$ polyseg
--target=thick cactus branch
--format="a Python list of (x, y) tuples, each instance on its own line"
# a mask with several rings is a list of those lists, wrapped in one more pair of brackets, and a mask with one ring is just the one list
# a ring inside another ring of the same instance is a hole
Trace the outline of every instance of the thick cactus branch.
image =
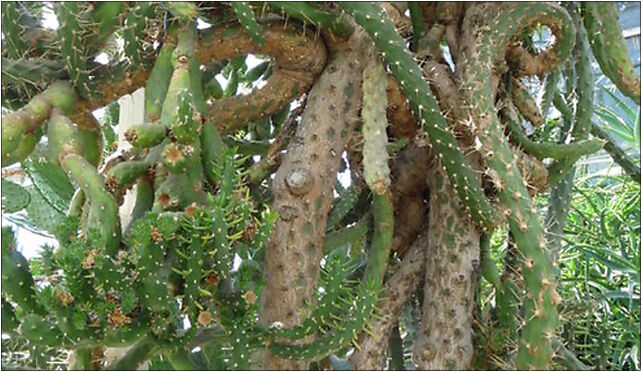
[(575, 30), (568, 14), (561, 8), (546, 4), (519, 4), (501, 13), (491, 24), (496, 32), (482, 32), (473, 45), (467, 46), (468, 62), (467, 72), (462, 79), (464, 83), (460, 91), (464, 92), (463, 101), (470, 107), (475, 123), (478, 127), (485, 163), (499, 176), (498, 198), (511, 212), (509, 219), (510, 230), (514, 237), (521, 256), (523, 274), (527, 297), (524, 301), (524, 317), (526, 321), (522, 331), (517, 360), (518, 368), (547, 368), (552, 356), (551, 341), (557, 320), (557, 306), (559, 297), (554, 288), (555, 274), (547, 253), (542, 227), (538, 220), (535, 209), (513, 154), (504, 135), (499, 119), (495, 113), (493, 88), (490, 84), (493, 66), (504, 59), (510, 42), (520, 31), (538, 24), (545, 24), (551, 28), (561, 31), (556, 39), (556, 44), (545, 53), (554, 61), (560, 61), (568, 56), (574, 43)]
[(626, 95), (640, 105), (640, 78), (635, 70), (629, 55), (629, 50), (622, 33), (622, 29), (619, 20), (619, 14), (616, 3), (598, 2), (583, 2), (584, 15), (583, 19), (593, 53), (600, 66), (603, 73)]
[(297, 98), (307, 91), (324, 66), (326, 58), (326, 51), (320, 39), (314, 39), (305, 35), (283, 31), (281, 26), (266, 26), (263, 30), (265, 46), (257, 46), (241, 28), (218, 28), (201, 36), (199, 43), (200, 47), (198, 54), (201, 61), (224, 60), (248, 53), (265, 54), (275, 57), (272, 74), (263, 88), (254, 90), (246, 96), (235, 96), (212, 102), (207, 111), (208, 125), (214, 125), (222, 134), (233, 131), (251, 122), (255, 122), (277, 112), (292, 100)]

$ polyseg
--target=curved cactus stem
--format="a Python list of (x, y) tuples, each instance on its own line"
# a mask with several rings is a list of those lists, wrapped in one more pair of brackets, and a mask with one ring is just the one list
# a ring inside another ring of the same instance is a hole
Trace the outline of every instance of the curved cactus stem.
[(606, 141), (604, 145), (604, 150), (609, 153), (615, 162), (637, 183), (641, 183), (641, 168), (618, 146), (616, 141), (605, 131), (598, 125), (592, 122), (591, 132), (593, 135)]
[(519, 251), (522, 271), (527, 295), (523, 303), (525, 325), (522, 330), (517, 357), (517, 367), (525, 369), (533, 368), (543, 369), (548, 367), (552, 356), (550, 340), (554, 333), (558, 316), (556, 307), (561, 299), (555, 290), (555, 272), (547, 253), (543, 230), (536, 213), (536, 209), (530, 197), (524, 180), (516, 164), (516, 160), (503, 134), (502, 126), (495, 112), (493, 88), (490, 83), (494, 62), (504, 58), (512, 38), (526, 28), (542, 24), (559, 31), (556, 35), (556, 44), (541, 55), (549, 55), (553, 62), (563, 60), (570, 54), (575, 38), (575, 29), (572, 21), (565, 11), (556, 5), (540, 4), (520, 4), (500, 13), (492, 23), (494, 32), (481, 32), (473, 45), (467, 45), (469, 71), (461, 78), (464, 83), (460, 89), (463, 94), (462, 101), (469, 107), (475, 124), (479, 127), (478, 131), (485, 162), (489, 168), (496, 172), (502, 184), (497, 193), (498, 199), (512, 212), (509, 218), (509, 226)]
[(153, 179), (149, 176), (144, 176), (139, 178), (137, 182), (137, 187), (136, 202), (132, 211), (131, 216), (130, 226), (132, 226), (134, 222), (143, 217), (147, 211), (151, 210), (154, 202), (154, 190)]
[(63, 168), (76, 182), (83, 191), (91, 204), (88, 223), (92, 226), (97, 226), (100, 231), (101, 237), (101, 243), (109, 256), (115, 256), (120, 247), (120, 224), (118, 214), (118, 209), (113, 198), (106, 189), (102, 176), (85, 159), (75, 154), (71, 154), (64, 157), (60, 163)]
[(71, 199), (67, 213), (67, 216), (76, 216), (80, 217), (82, 213), (82, 209), (85, 202), (85, 195), (82, 189), (77, 189)]
[(640, 105), (640, 78), (635, 70), (629, 54), (629, 50), (622, 33), (622, 29), (619, 20), (619, 12), (615, 3), (601, 2), (585, 2), (583, 5), (584, 15), (583, 19), (593, 53), (600, 66), (603, 73), (626, 95)]
[(234, 11), (240, 23), (245, 29), (249, 37), (258, 45), (263, 46), (265, 43), (265, 39), (261, 32), (261, 28), (254, 16), (253, 11), (248, 2), (240, 1), (235, 1), (230, 3), (230, 5)]
[(209, 104), (205, 116), (208, 120), (205, 125), (215, 125), (221, 135), (234, 131), (252, 122), (257, 122), (264, 118), (277, 113), (292, 101), (307, 92), (325, 65), (326, 59), (326, 49), (321, 39), (300, 33), (293, 28), (283, 30), (282, 26), (273, 25), (262, 28), (266, 43), (264, 47), (256, 45), (239, 27), (217, 28), (202, 35), (199, 41), (199, 57), (201, 61), (233, 59), (231, 58), (249, 53), (263, 54), (274, 56), (273, 71), (262, 89), (254, 89), (247, 95), (237, 95), (214, 101)]
[(35, 142), (29, 136), (35, 136), (39, 139), (37, 133), (42, 134), (42, 126), (47, 118), (51, 115), (52, 108), (58, 109), (64, 112), (69, 112), (74, 107), (75, 101), (75, 95), (72, 88), (66, 83), (60, 82), (51, 85), (47, 90), (32, 98), (28, 104), (20, 109), (4, 116), (2, 120), (2, 167), (7, 166), (17, 161), (21, 161), (25, 159), (33, 149), (35, 144), (28, 146), (28, 152), (24, 148), (19, 149), (22, 142), (29, 143)]
[(560, 160), (571, 158), (575, 158), (594, 153), (600, 150), (606, 143), (600, 139), (582, 140), (569, 144), (549, 143), (539, 143), (531, 140), (527, 137), (519, 123), (515, 121), (510, 115), (506, 115), (504, 118), (511, 137), (525, 152), (540, 159), (550, 158)]
[(468, 164), (443, 116), (427, 82), (423, 79), (422, 72), (412, 56), (405, 47), (405, 41), (396, 31), (392, 23), (377, 4), (363, 2), (343, 2), (341, 4), (369, 34), (390, 68), (393, 75), (399, 83), (404, 94), (409, 99), (415, 117), (419, 118), (421, 125), (428, 134), (434, 151), (438, 154), (440, 160), (447, 171), (451, 184), (456, 189), (460, 199), (475, 221), (487, 228), (495, 224), (495, 211), (477, 181), (477, 177)]
[(354, 31), (354, 26), (343, 17), (343, 15), (322, 10), (307, 2), (293, 1), (283, 2), (279, 1), (269, 2), (270, 6), (280, 9), (285, 12), (291, 17), (298, 19), (304, 22), (309, 22), (315, 25), (319, 28), (328, 28), (336, 37), (343, 38), (348, 38)]

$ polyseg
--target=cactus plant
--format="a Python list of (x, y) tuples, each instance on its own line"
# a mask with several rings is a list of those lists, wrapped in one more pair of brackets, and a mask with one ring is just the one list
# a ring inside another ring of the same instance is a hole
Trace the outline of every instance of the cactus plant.
[[(554, 185), (553, 195), (570, 196), (574, 161), (601, 148), (603, 141), (588, 138), (591, 122), (589, 47), (614, 43), (615, 29), (599, 35), (611, 13), (597, 14), (589, 3), (581, 14), (550, 4), (408, 4), (271, 2), (262, 6), (252, 3), (56, 3), (52, 8), (60, 26), (54, 30), (41, 25), (44, 3), (3, 2), (2, 105), (3, 224), (11, 223), (59, 241), (33, 258), (20, 250), (30, 248), (5, 225), (2, 232), (2, 301), (3, 367), (44, 368), (56, 352), (71, 352), (70, 369), (135, 369), (149, 361), (151, 369), (280, 369), (400, 367), (413, 361), (420, 367), (471, 367), (474, 353), (490, 352), (489, 365), (504, 357), (509, 367), (546, 369), (560, 362), (579, 366), (569, 349), (558, 348), (556, 271), (533, 198)], [(124, 131), (125, 148), (116, 139), (118, 98), (145, 87), (144, 117)], [(490, 252), (490, 233), (507, 230), (514, 241), (501, 276)], [(615, 53), (599, 63), (617, 84), (635, 80), (618, 61), (623, 47), (618, 40)], [(548, 74), (541, 112), (520, 78)], [(551, 101), (564, 111), (561, 132), (573, 134), (573, 141), (552, 142), (549, 137), (558, 130), (547, 109)], [(551, 29), (556, 43), (536, 55), (530, 35), (540, 25)], [(494, 289), (494, 300), (479, 305), (492, 311), (475, 311), (475, 292), (485, 289), (476, 281), (479, 269)], [(519, 114), (538, 128), (535, 135), (526, 135)], [(566, 98), (554, 92), (561, 77), (568, 87)], [(108, 118), (99, 123), (92, 112), (105, 106)], [(421, 317), (400, 316), (408, 302)], [(6, 336), (21, 353), (5, 355)], [(127, 346), (114, 361), (102, 355)], [(577, 60), (561, 67), (575, 45)], [(566, 107), (577, 91), (577, 106)], [(414, 291), (422, 277), (426, 287)], [(387, 349), (392, 360), (382, 364)], [(553, 210), (558, 221), (565, 215)]]

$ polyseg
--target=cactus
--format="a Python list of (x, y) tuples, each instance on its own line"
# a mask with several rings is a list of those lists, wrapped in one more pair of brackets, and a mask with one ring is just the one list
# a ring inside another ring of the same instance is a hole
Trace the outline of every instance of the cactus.
[(159, 144), (166, 138), (168, 131), (164, 125), (153, 123), (144, 124), (131, 126), (124, 134), (125, 139), (135, 147), (140, 148), (149, 148)]
[(636, 72), (629, 56), (627, 44), (623, 37), (616, 4), (595, 2), (591, 3), (583, 3), (584, 16), (583, 18), (592, 51), (603, 73), (626, 95), (631, 98), (639, 105), (640, 101), (640, 78)]
[(473, 171), (468, 164), (445, 120), (431, 92), (428, 84), (423, 80), (421, 71), (405, 47), (405, 43), (395, 30), (394, 26), (377, 5), (368, 3), (360, 3), (346, 2), (341, 4), (369, 34), (382, 54), (393, 75), (399, 83), (405, 96), (410, 101), (413, 112), (429, 136), (433, 149), (438, 153), (443, 167), (445, 167), (451, 183), (456, 189), (461, 201), (471, 213), (473, 219), (486, 227), (491, 226), (494, 222), (494, 210), (484, 194)]
[(269, 5), (280, 9), (285, 12), (290, 16), (294, 18), (299, 19), (305, 22), (311, 22), (321, 29), (321, 27), (329, 29), (336, 36), (340, 38), (348, 38), (354, 31), (354, 27), (342, 15), (338, 15), (334, 13), (321, 10), (305, 2), (298, 2), (294, 1), (290, 2), (277, 2), (270, 2)]
[[(60, 82), (52, 85), (44, 92), (32, 98), (30, 102), (19, 110), (3, 116), (2, 135), (2, 167), (6, 166), (18, 161), (24, 160), (30, 151), (25, 154), (23, 149), (21, 156), (12, 155), (23, 141), (27, 142), (23, 138), (37, 131), (49, 117), (53, 108), (58, 109), (64, 112), (68, 112), (74, 107), (74, 94), (68, 84)], [(33, 146), (29, 149), (33, 150)]]
[[(575, 31), (565, 12), (552, 4), (474, 4), (469, 7), (409, 3), (412, 31), (401, 2), (384, 11), (372, 3), (265, 3), (261, 11), (252, 3), (55, 3), (53, 8), (61, 26), (54, 31), (39, 25), (41, 4), (2, 3), (3, 54), (2, 66), (4, 115), (2, 126), (2, 166), (20, 162), (33, 184), (23, 188), (3, 178), (3, 214), (8, 221), (57, 238), (59, 247), (43, 249), (41, 260), (28, 261), (18, 251), (10, 229), (2, 228), (2, 328), (30, 357), (18, 366), (42, 368), (56, 350), (72, 351), (71, 368), (135, 369), (148, 359), (152, 368), (184, 369), (321, 368), (346, 366), (345, 355), (352, 347), (366, 358), (374, 352), (369, 337), (389, 340), (395, 368), (403, 365), (403, 349), (415, 336), (410, 319), (393, 320), (383, 297), (413, 297), (393, 279), (408, 267), (396, 264), (406, 251), (391, 249), (415, 242), (412, 255), (423, 257), (426, 236), (444, 236), (430, 243), (450, 247), (452, 235), (474, 238), (458, 264), (458, 252), (433, 251), (430, 259), (463, 268), (443, 275), (431, 264), (440, 279), (460, 283), (466, 294), (451, 290), (424, 292), (424, 298), (440, 301), (447, 293), (467, 300), (477, 282), (471, 274), (481, 260), (482, 272), (497, 291), (489, 329), (481, 344), (510, 356), (517, 343), (516, 367), (548, 369), (557, 322), (555, 274), (531, 196), (563, 177), (568, 180), (575, 158), (601, 149), (602, 141), (588, 138), (589, 120), (587, 45), (578, 26), (578, 100), (575, 126), (572, 112), (556, 90), (558, 71), (572, 88), (569, 70), (557, 67), (572, 49)], [(116, 154), (102, 142), (113, 142), (115, 100), (145, 86), (145, 118), (124, 133), (131, 147)], [(475, 249), (478, 235), (508, 221), (515, 244), (502, 276), (488, 255), (488, 238), (481, 239), (481, 257)], [(547, 137), (555, 123), (543, 121), (550, 99), (563, 111), (564, 134), (572, 127), (573, 142), (552, 143)], [(541, 114), (518, 78), (550, 72)], [(535, 25), (547, 26), (555, 36), (555, 45), (536, 55), (527, 45)], [(105, 366), (98, 351), (113, 347), (131, 347), (123, 356)], [(461, 221), (435, 218), (423, 226), (428, 202), (434, 215), (452, 210)], [(538, 128), (537, 141), (525, 134), (515, 108)], [(348, 189), (336, 183), (348, 166), (341, 158), (347, 153), (353, 185)], [(474, 326), (457, 324), (450, 339), (467, 340)], [(439, 42), (446, 39), (455, 69), (442, 64)], [(443, 304), (434, 320), (471, 306)], [(108, 125), (99, 126), (91, 112), (108, 106)], [(428, 26), (431, 54), (417, 48)], [(136, 197), (129, 220), (121, 219), (129, 196)], [(414, 352), (427, 360), (432, 349), (420, 345)], [(422, 157), (406, 156), (405, 145), (424, 152)], [(555, 186), (554, 196), (571, 190), (569, 182)], [(248, 53), (268, 58), (252, 68)], [(373, 320), (383, 316), (389, 325), (382, 331)], [(587, 11), (584, 23), (599, 24)], [(547, 170), (539, 159), (554, 159)], [(467, 364), (466, 352), (455, 362)], [(509, 270), (521, 264), (521, 275)], [(413, 186), (397, 186), (410, 178)], [(219, 73), (228, 81), (221, 88)]]
[(570, 53), (573, 44), (575, 29), (567, 13), (558, 7), (542, 4), (524, 5), (514, 7), (498, 16), (492, 24), (499, 32), (485, 32), (480, 35), (475, 50), (469, 50), (469, 76), (464, 77), (464, 81), (470, 82), (462, 88), (467, 92), (464, 97), (480, 127), (480, 138), (485, 156), (485, 163), (499, 175), (502, 185), (498, 191), (498, 199), (512, 212), (509, 218), (509, 226), (521, 256), (521, 264), (526, 290), (529, 295), (523, 305), (525, 323), (519, 343), (517, 366), (521, 368), (546, 368), (552, 357), (550, 341), (557, 322), (557, 305), (560, 299), (554, 288), (555, 276), (547, 251), (542, 228), (538, 220), (524, 181), (515, 163), (515, 158), (506, 141), (498, 118), (494, 111), (494, 102), (490, 84), (481, 82), (488, 81), (493, 60), (504, 55), (508, 43), (512, 37), (524, 27), (540, 20), (535, 15), (541, 12), (547, 14), (549, 20), (561, 32), (554, 47), (545, 52), (555, 56), (553, 61), (562, 60)]

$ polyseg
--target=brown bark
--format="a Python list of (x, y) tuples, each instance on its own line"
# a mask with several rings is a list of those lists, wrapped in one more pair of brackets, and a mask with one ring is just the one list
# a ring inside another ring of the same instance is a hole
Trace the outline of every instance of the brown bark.
[(381, 319), (373, 319), (371, 333), (378, 336), (374, 337), (366, 333), (361, 333), (358, 342), (361, 348), (352, 355), (351, 361), (355, 370), (382, 370), (385, 353), (388, 347), (389, 336), (406, 304), (419, 285), (424, 271), (425, 255), (428, 245), (427, 233), (417, 237), (397, 270), (385, 284), (386, 288), (380, 296), (385, 299), (376, 305), (386, 311)]
[[(371, 43), (363, 31), (358, 30), (348, 40), (339, 44), (329, 44), (330, 54), (329, 62), (309, 93), (302, 120), (295, 136), (290, 143), (273, 183), (275, 199), (272, 207), (280, 214), (267, 247), (265, 264), (266, 284), (262, 295), (260, 322), (267, 325), (279, 322), (286, 327), (298, 324), (303, 320), (306, 301), (314, 302), (318, 280), (328, 213), (332, 203), (332, 190), (336, 181), (336, 175), (349, 134), (356, 125), (361, 102), (361, 77), (362, 63), (370, 58)], [(272, 355), (267, 355), (262, 368), (271, 370), (290, 369), (306, 369), (306, 362), (294, 362)]]
[(428, 235), (429, 246), (426, 254), (424, 300), (421, 328), (415, 342), (413, 357), (418, 369), (429, 370), (457, 369), (462, 370), (469, 369), (474, 352), (472, 323), (475, 291), (478, 278), (478, 269), (480, 260), (479, 235), (469, 217), (465, 216), (450, 185), (441, 171), (437, 169), (428, 179), (431, 190)]

